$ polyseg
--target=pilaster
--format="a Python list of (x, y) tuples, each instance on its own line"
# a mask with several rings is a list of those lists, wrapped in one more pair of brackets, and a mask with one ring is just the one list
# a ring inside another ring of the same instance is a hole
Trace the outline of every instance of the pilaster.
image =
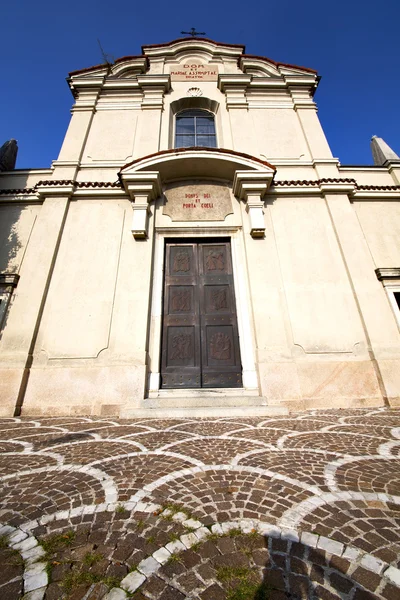
[(73, 186), (63, 183), (59, 185), (38, 187), (38, 191), (43, 200), (43, 203), (26, 250), (18, 287), (16, 290), (12, 309), (2, 336), (0, 348), (0, 414), (5, 415), (19, 414), (23, 401), (37, 335), (47, 295), (67, 213), (70, 196), (73, 192)]
[(396, 405), (400, 403), (399, 391), (400, 379), (400, 340), (398, 328), (389, 303), (382, 286), (376, 276), (374, 263), (356, 214), (345, 191), (323, 189), (328, 210), (347, 272), (367, 341), (370, 358), (373, 364), (383, 399), (390, 404)]
[(250, 84), (252, 80), (252, 76), (246, 74), (230, 75), (219, 75), (218, 80), (218, 89), (225, 94), (226, 100), (226, 106), (227, 110), (238, 108), (248, 108), (248, 103), (246, 94), (247, 88)]
[(164, 95), (171, 90), (170, 75), (141, 75), (136, 78), (143, 95), (141, 106), (141, 110), (137, 140), (135, 143), (135, 154), (143, 156), (157, 152), (160, 145), (161, 120), (164, 107)]
[(53, 161), (54, 174), (54, 178), (62, 180), (67, 179), (75, 179), (77, 170), (80, 164), (86, 142), (94, 114), (96, 110), (97, 101), (106, 77), (97, 77), (74, 81), (71, 86), (76, 98), (76, 102), (71, 111), (72, 115), (57, 161)]
[(322, 164), (317, 167), (317, 172), (319, 177), (332, 177), (337, 176), (337, 160), (332, 164), (327, 164), (323, 159), (333, 159), (332, 154), (317, 114), (317, 107), (312, 96), (315, 85), (315, 76), (313, 75), (308, 78), (304, 75), (300, 76), (286, 75), (284, 78), (290, 92), (297, 115), (312, 159), (316, 161), (321, 161)]
[(142, 110), (151, 109), (156, 109), (163, 110), (164, 98), (165, 93), (169, 92), (171, 88), (170, 75), (139, 75), (137, 79), (139, 86), (143, 93), (143, 99), (141, 104)]
[(387, 162), (385, 166), (387, 166), (389, 172), (393, 179), (395, 185), (400, 185), (400, 160), (392, 160)]

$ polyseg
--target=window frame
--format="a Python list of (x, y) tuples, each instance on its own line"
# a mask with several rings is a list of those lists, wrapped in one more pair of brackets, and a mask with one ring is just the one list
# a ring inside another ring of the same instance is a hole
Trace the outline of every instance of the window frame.
[(13, 292), (17, 285), (19, 280), (19, 274), (14, 274), (0, 273), (0, 331), (2, 330), (5, 324), (7, 314), (10, 307)]
[[(195, 147), (202, 148), (210, 148), (214, 149), (218, 148), (218, 142), (215, 115), (212, 111), (202, 107), (193, 107), (189, 108), (184, 108), (178, 112), (174, 116), (174, 149), (183, 148)], [(213, 127), (213, 134), (197, 134), (197, 123), (196, 119), (200, 119), (203, 117), (200, 115), (192, 115), (188, 114), (187, 118), (194, 118), (194, 134), (195, 142), (194, 146), (183, 146), (177, 144), (177, 136), (182, 134), (177, 134), (177, 125), (179, 117), (185, 118), (183, 113), (195, 113), (193, 112), (203, 113), (205, 117), (212, 117)], [(196, 143), (197, 139), (200, 135), (206, 136), (215, 141), (215, 145), (209, 145), (205, 146), (203, 145), (199, 145)]]
[(400, 330), (400, 306), (396, 300), (395, 293), (400, 294), (400, 268), (383, 268), (375, 270), (378, 279), (382, 284), (384, 288), (392, 309), (399, 328)]
[(170, 106), (168, 128), (168, 147), (171, 149), (175, 149), (176, 129), (176, 115), (185, 110), (193, 109), (194, 110), (204, 110), (210, 112), (214, 117), (215, 130), (217, 147), (223, 147), (223, 131), (221, 125), (219, 114), (220, 105), (218, 101), (212, 99), (205, 96), (189, 96), (183, 96), (171, 102)]

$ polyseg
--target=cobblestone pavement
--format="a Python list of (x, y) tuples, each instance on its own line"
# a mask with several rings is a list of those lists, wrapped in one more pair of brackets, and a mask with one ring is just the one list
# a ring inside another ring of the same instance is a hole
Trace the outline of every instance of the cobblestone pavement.
[(132, 597), (136, 600), (248, 600), (277, 599), (370, 600), (375, 599), (400, 600), (400, 409), (315, 410), (275, 418), (161, 419), (120, 420), (76, 417), (0, 419), (0, 600), (64, 600), (121, 600)]

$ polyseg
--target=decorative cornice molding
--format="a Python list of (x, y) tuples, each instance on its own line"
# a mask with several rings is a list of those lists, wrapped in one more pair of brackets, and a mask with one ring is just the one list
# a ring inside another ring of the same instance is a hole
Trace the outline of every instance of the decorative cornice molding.
[(395, 191), (400, 190), (400, 185), (357, 185), (357, 189), (359, 190), (386, 191)]
[(247, 74), (237, 73), (239, 74), (218, 74), (218, 88), (221, 92), (225, 92), (230, 87), (240, 88), (244, 87), (245, 88), (250, 84), (253, 78), (253, 75)]
[(79, 182), (71, 180), (41, 180), (34, 186), (30, 188), (16, 189), (0, 189), (0, 196), (23, 195), (33, 195), (37, 197), (43, 196), (66, 195), (72, 195), (77, 190), (87, 189), (88, 190), (107, 190), (114, 189), (123, 191), (122, 185), (120, 181), (114, 182), (95, 182), (91, 181), (83, 182)]
[(333, 178), (324, 178), (317, 180), (284, 180), (280, 181), (278, 180), (274, 181), (273, 185), (277, 187), (278, 186), (292, 187), (303, 186), (319, 186), (323, 183), (349, 183), (357, 185), (355, 180), (349, 178), (345, 179)]
[(274, 181), (270, 191), (280, 194), (301, 194), (303, 195), (309, 193), (318, 194), (337, 193), (353, 195), (356, 189), (356, 181), (352, 179), (328, 178), (323, 178), (316, 180), (294, 180)]
[(147, 202), (152, 201), (160, 196), (162, 192), (160, 175), (158, 171), (143, 171), (141, 172), (130, 172), (121, 174), (121, 179), (126, 192), (134, 201), (137, 196), (147, 196)]
[(311, 73), (317, 75), (317, 71), (311, 68), (284, 63), (274, 61), (274, 60), (267, 57), (260, 56), (256, 55), (244, 54), (240, 57), (240, 66), (245, 69), (246, 63), (250, 63), (251, 65), (255, 62), (261, 61), (262, 62), (269, 63), (273, 65), (277, 68), (282, 67), (283, 69), (287, 68), (290, 69), (294, 69), (300, 71), (304, 71), (307, 73)]
[(0, 273), (0, 285), (6, 286), (10, 286), (14, 288), (16, 287), (20, 278), (20, 275), (18, 274), (4, 273)]
[[(346, 189), (350, 190), (355, 197), (364, 196), (363, 192), (367, 192), (369, 197), (373, 198), (374, 194), (369, 192), (377, 192), (392, 198), (400, 195), (400, 185), (360, 185), (352, 178), (323, 178), (318, 180), (278, 180), (272, 181), (270, 190), (276, 192), (283, 188), (302, 188), (306, 191), (312, 190), (317, 192), (337, 190), (342, 192)], [(28, 188), (14, 188), (0, 189), (0, 196), (19, 195), (33, 195), (49, 193), (57, 188), (56, 194), (65, 193), (65, 189), (82, 190), (123, 190), (123, 186), (120, 180), (115, 182), (99, 181), (48, 180), (41, 180), (35, 186)], [(120, 173), (127, 168), (146, 159), (158, 156), (181, 153), (187, 151), (201, 150), (205, 151), (214, 149), (201, 148), (188, 148), (163, 151), (135, 160), (121, 168)], [(220, 149), (215, 149), (219, 153), (226, 153), (253, 160), (275, 171), (275, 167), (269, 163), (242, 153)]]
[(281, 181), (277, 180), (273, 182), (274, 191), (278, 191), (290, 188), (301, 188), (305, 192), (309, 190), (325, 193), (347, 193), (353, 198), (372, 198), (377, 197), (382, 198), (397, 198), (400, 194), (400, 185), (367, 185), (357, 184), (356, 180), (351, 178), (324, 178), (317, 180), (285, 180)]
[(5, 189), (0, 189), (0, 195), (24, 195), (35, 194), (36, 192), (35, 186), (31, 188), (25, 188)]
[(379, 281), (388, 280), (399, 280), (400, 282), (400, 268), (376, 268), (375, 272)]
[(187, 148), (175, 148), (161, 151), (142, 157), (136, 159), (126, 164), (120, 169), (120, 173), (129, 167), (156, 157), (162, 158), (163, 156), (172, 155), (181, 155), (198, 151), (200, 153), (223, 154), (235, 156), (253, 161), (276, 171), (275, 167), (268, 162), (247, 154), (223, 148), (192, 147)]
[(274, 171), (272, 170), (258, 171), (252, 171), (238, 170), (236, 171), (233, 183), (233, 192), (235, 196), (248, 202), (249, 198), (257, 196), (260, 201), (267, 191), (270, 185), (274, 175)]

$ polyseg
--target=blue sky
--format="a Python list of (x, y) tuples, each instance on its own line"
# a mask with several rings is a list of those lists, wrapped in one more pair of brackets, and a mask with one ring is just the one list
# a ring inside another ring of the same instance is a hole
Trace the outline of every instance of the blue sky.
[(398, 29), (400, 14), (400, 0), (387, 0), (383, 3), (357, 0), (302, 0), (282, 0), (278, 2), (225, 0), (190, 2), (180, 0), (147, 2), (91, 0), (71, 0), (61, 3), (48, 0), (14, 0), (3, 4), (0, 10), (2, 45), (2, 59), (0, 106), (0, 145), (12, 136), (18, 140), (19, 148), (17, 168), (48, 167), (57, 156), (70, 118), (69, 110), (73, 100), (65, 81), (68, 72), (103, 62), (97, 42), (98, 37), (106, 52), (116, 57), (141, 53), (141, 45), (168, 41), (180, 37), (181, 30), (188, 30), (193, 26), (206, 33), (206, 37), (222, 42), (245, 44), (247, 53), (267, 56), (275, 60), (315, 68), (322, 77), (315, 99), (319, 108), (319, 115), (333, 153), (344, 164), (370, 164), (372, 160), (369, 145), (372, 134), (382, 137), (400, 155), (399, 98), (400, 94)]

